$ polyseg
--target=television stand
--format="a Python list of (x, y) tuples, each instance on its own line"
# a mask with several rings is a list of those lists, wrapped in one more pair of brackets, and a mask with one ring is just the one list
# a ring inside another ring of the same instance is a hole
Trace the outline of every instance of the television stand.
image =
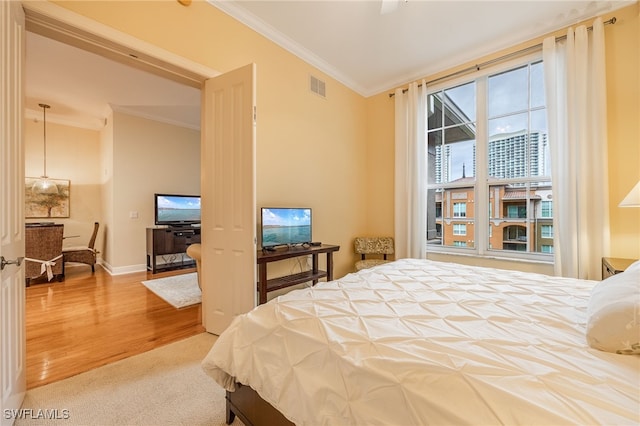
[[(267, 303), (267, 292), (288, 287), (310, 281), (315, 285), (319, 279), (326, 277), (327, 281), (333, 280), (333, 253), (339, 250), (340, 246), (323, 244), (319, 246), (290, 246), (280, 249), (274, 249), (273, 251), (257, 250), (258, 279), (257, 288), (259, 294), (259, 304)], [(311, 255), (312, 259), (312, 266), (311, 270), (272, 279), (267, 279), (267, 265), (272, 262), (303, 256)], [(318, 258), (319, 254), (326, 254), (326, 267), (327, 271), (318, 270)]]
[[(195, 267), (195, 260), (190, 258), (185, 259), (187, 247), (192, 244), (201, 242), (201, 231), (199, 227), (183, 226), (178, 227), (156, 228), (147, 228), (146, 233), (146, 245), (147, 269), (154, 274), (163, 271)], [(179, 259), (164, 263), (158, 264), (157, 257), (171, 255), (179, 256)]]

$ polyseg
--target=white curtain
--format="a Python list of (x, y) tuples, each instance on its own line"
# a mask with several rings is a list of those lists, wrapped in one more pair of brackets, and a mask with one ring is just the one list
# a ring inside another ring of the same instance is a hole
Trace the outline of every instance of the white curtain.
[(609, 254), (609, 205), (607, 167), (606, 91), (605, 76), (604, 31), (602, 21), (599, 17), (593, 24), (592, 34), (583, 26), (568, 31), (566, 40), (558, 41), (553, 37), (545, 39), (543, 45), (543, 55), (548, 116), (554, 206), (553, 213), (555, 272), (558, 276), (588, 279), (601, 279), (601, 258)]
[(427, 165), (426, 156), (426, 84), (423, 80), (420, 84), (413, 82), (404, 94), (402, 89), (395, 90), (395, 244), (395, 259), (406, 258), (426, 258), (426, 169)]

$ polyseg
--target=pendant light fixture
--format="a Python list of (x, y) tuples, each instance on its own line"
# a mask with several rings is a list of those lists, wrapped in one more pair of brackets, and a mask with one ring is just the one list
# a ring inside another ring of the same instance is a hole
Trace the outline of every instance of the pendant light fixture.
[(43, 108), (43, 138), (44, 144), (43, 159), (43, 175), (33, 184), (32, 189), (33, 193), (44, 194), (54, 194), (58, 193), (58, 188), (56, 184), (47, 176), (46, 167), (46, 110), (51, 107), (46, 104), (40, 103), (39, 106)]

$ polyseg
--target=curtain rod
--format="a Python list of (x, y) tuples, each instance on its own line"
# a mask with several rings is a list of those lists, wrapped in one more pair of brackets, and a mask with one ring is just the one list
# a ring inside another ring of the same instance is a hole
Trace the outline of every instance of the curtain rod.
[[(498, 62), (504, 61), (513, 57), (520, 56), (531, 51), (536, 50), (542, 47), (542, 42), (505, 55), (487, 61), (452, 73), (427, 82), (428, 85), (461, 75), (474, 71), (479, 71), (480, 69)], [(603, 25), (616, 24), (616, 17), (612, 17), (612, 18), (604, 22)], [(566, 39), (567, 35), (555, 37), (556, 42)], [(394, 97), (396, 93), (389, 93), (388, 97)], [(409, 89), (403, 89), (401, 93), (406, 93)], [(591, 30), (594, 28), (590, 25), (586, 30)], [(422, 86), (422, 84), (418, 84), (418, 88)]]

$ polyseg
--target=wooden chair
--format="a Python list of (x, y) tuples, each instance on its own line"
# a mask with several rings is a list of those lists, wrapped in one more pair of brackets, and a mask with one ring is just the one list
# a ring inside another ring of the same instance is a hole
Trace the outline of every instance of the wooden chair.
[[(361, 255), (361, 259), (354, 265), (357, 271), (381, 264), (391, 262), (386, 256), (394, 254), (394, 240), (390, 237), (356, 237), (354, 241), (355, 252)], [(370, 256), (372, 255), (377, 257), (371, 258), (366, 258), (366, 256)]]
[(38, 278), (46, 274), (49, 282), (56, 276), (59, 282), (64, 278), (62, 247), (64, 228), (62, 224), (58, 224), (31, 226), (27, 224), (25, 231), (25, 271), (26, 285), (29, 286), (31, 280)]
[(64, 263), (70, 262), (83, 263), (91, 266), (92, 272), (95, 272), (95, 266), (97, 259), (97, 253), (99, 252), (94, 249), (95, 242), (99, 226), (99, 222), (94, 222), (94, 230), (87, 246), (65, 248), (62, 252), (64, 260)]

